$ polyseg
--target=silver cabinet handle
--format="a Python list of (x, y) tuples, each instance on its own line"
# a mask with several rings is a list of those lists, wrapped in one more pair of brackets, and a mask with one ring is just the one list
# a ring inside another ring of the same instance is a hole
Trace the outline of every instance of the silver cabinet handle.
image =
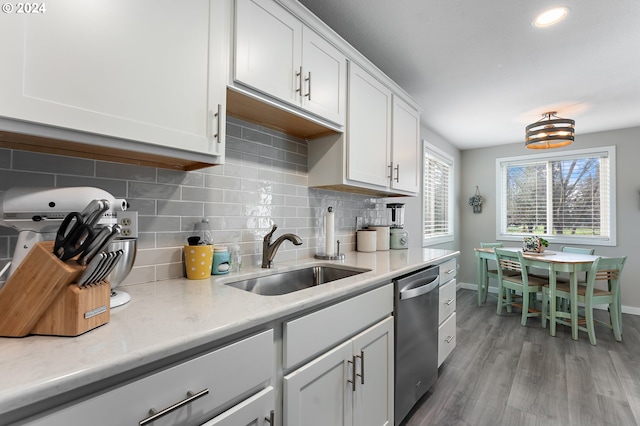
[[(356, 374), (356, 376), (359, 376), (361, 380), (361, 384), (363, 385), (365, 384), (364, 379), (365, 370), (364, 369), (364, 352), (365, 351), (361, 350), (359, 355), (354, 356), (357, 358), (360, 358), (361, 366), (361, 374)], [(354, 366), (355, 368), (355, 363)]]
[(298, 79), (298, 87), (296, 90), (296, 92), (300, 94), (300, 96), (304, 96), (303, 93), (303, 69), (301, 65), (299, 68), (299, 72), (296, 72), (296, 76)]
[(269, 417), (265, 417), (265, 419), (264, 420), (271, 425), (275, 425), (274, 416), (275, 418), (275, 411), (271, 409)]
[(449, 306), (450, 305), (456, 300), (454, 299), (449, 299), (449, 300), (445, 302), (445, 305)]
[(217, 133), (213, 136), (217, 138), (217, 142), (220, 143), (222, 138), (220, 137), (221, 133), (221, 129), (224, 124), (222, 121), (222, 104), (218, 104), (217, 113), (216, 112), (217, 122)]
[(350, 359), (347, 363), (352, 365), (352, 380), (347, 379), (347, 382), (352, 384), (352, 391), (355, 392), (356, 390), (356, 375), (357, 377), (356, 370), (356, 357), (354, 354), (351, 361)]
[(453, 340), (454, 336), (448, 336), (445, 340), (446, 343), (450, 343)]
[(389, 167), (388, 165), (389, 171), (389, 175), (387, 177), (388, 179), (392, 179), (392, 173), (393, 163), (390, 163)]
[(309, 72), (307, 78), (304, 80), (308, 82), (308, 90), (306, 95), (304, 96), (308, 97), (309, 102), (311, 99), (311, 72)]
[[(220, 134), (221, 134), (222, 104), (218, 104), (217, 108), (217, 112), (210, 111), (211, 123), (212, 128), (210, 132), (211, 138), (216, 139), (218, 143), (221, 143), (221, 139)], [(214, 125), (217, 126), (213, 130)]]
[(396, 165), (395, 169), (394, 169), (396, 172), (396, 178), (394, 180), (397, 182), (399, 182), (399, 165), (400, 164)]
[(149, 411), (150, 416), (140, 421), (138, 425), (143, 426), (153, 422), (166, 415), (196, 400), (208, 394), (210, 390), (207, 388), (195, 394), (189, 390), (187, 393), (187, 398), (180, 401), (158, 412), (152, 408)]
[(448, 275), (453, 273), (456, 271), (453, 269), (449, 269), (451, 270), (448, 270), (444, 273)]

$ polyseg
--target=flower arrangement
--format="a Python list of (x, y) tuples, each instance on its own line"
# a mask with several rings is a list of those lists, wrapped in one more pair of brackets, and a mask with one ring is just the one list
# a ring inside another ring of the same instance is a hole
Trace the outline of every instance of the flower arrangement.
[(471, 197), (470, 197), (468, 202), (470, 206), (481, 206), (483, 202), (483, 198), (479, 195), (475, 195)]
[(541, 237), (535, 236), (531, 236), (527, 237), (524, 237), (523, 244), (523, 252), (533, 252), (542, 253), (548, 245), (548, 241)]
[(473, 207), (473, 213), (481, 213), (483, 200), (482, 196), (480, 195), (478, 186), (476, 186), (476, 190), (475, 194), (471, 197), (469, 199), (468, 204)]

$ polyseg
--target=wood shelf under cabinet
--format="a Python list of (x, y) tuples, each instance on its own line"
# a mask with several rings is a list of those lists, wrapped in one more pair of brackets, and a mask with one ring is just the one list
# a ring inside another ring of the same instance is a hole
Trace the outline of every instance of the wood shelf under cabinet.
[(132, 151), (109, 147), (99, 146), (64, 140), (10, 132), (0, 130), (0, 147), (4, 148), (84, 158), (145, 166), (187, 171), (209, 167), (215, 164), (188, 160), (143, 152)]

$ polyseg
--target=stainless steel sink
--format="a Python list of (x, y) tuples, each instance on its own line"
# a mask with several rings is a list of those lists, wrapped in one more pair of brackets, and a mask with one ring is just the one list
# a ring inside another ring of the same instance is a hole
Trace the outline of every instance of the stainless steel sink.
[(369, 269), (356, 268), (339, 265), (318, 265), (301, 269), (282, 272), (225, 284), (243, 290), (262, 295), (281, 295), (324, 284), (329, 282), (338, 280), (369, 271)]

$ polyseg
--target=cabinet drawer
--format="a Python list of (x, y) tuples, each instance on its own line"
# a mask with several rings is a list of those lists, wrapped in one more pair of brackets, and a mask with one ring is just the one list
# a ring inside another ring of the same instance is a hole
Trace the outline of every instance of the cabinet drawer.
[(441, 324), (438, 330), (438, 365), (439, 367), (456, 346), (456, 314), (454, 313), (442, 324)]
[(453, 258), (439, 265), (440, 282), (445, 283), (451, 279), (455, 278), (457, 271), (457, 259)]
[(444, 285), (440, 287), (439, 292), (439, 324), (442, 324), (456, 309), (456, 280), (454, 279), (448, 282)]
[(283, 326), (283, 363), (285, 369), (293, 366), (315, 355), (325, 351), (388, 315), (393, 311), (393, 283), (312, 313), (297, 319), (285, 322)]
[(216, 417), (206, 422), (201, 426), (257, 426), (268, 425), (270, 422), (270, 416), (275, 408), (275, 403), (274, 388), (270, 386), (269, 387), (240, 403)]
[(152, 426), (171, 425), (198, 425), (210, 418), (216, 408), (262, 384), (271, 378), (273, 370), (273, 331), (269, 330), (224, 347), (102, 394), (67, 407), (28, 423), (29, 425), (58, 426), (77, 424), (106, 425), (104, 426), (135, 424), (148, 417), (150, 408), (160, 411), (186, 398), (189, 391), (196, 394), (204, 390), (208, 390), (207, 394), (153, 422)]

